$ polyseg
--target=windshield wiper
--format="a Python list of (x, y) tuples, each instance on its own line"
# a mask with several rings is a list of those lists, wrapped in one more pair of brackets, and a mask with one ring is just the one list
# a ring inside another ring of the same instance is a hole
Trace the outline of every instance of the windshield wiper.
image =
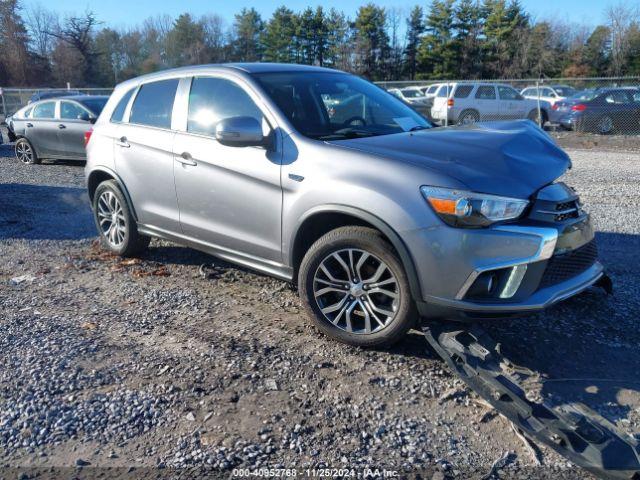
[(361, 138), (379, 135), (383, 135), (380, 133), (376, 133), (367, 131), (359, 130), (350, 130), (346, 131), (341, 131), (335, 132), (331, 134), (323, 135), (316, 138), (321, 140), (340, 139), (346, 139)]
[(409, 132), (417, 131), (427, 129), (429, 129), (433, 127), (418, 125), (415, 126), (409, 129)]

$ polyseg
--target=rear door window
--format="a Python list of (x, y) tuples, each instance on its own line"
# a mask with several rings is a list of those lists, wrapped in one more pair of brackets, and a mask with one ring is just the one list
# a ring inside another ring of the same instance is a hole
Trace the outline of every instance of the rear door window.
[(625, 91), (614, 91), (609, 93), (605, 97), (605, 102), (611, 104), (620, 104), (631, 103), (630, 99), (630, 95)]
[(501, 100), (517, 100), (521, 97), (519, 95), (513, 88), (504, 86), (498, 86), (499, 95)]
[(454, 93), (454, 97), (457, 98), (467, 98), (473, 89), (473, 85), (458, 85)]
[(76, 120), (83, 119), (88, 116), (88, 112), (78, 105), (72, 102), (62, 101), (60, 107), (60, 118), (67, 120)]
[(496, 99), (496, 97), (495, 88), (492, 86), (488, 86), (484, 85), (486, 86), (479, 86), (475, 96), (476, 99), (491, 100)]
[(53, 119), (55, 115), (55, 102), (46, 102), (39, 104), (34, 107), (32, 118), (37, 119)]
[(132, 106), (130, 117), (130, 123), (167, 129), (171, 128), (172, 111), (176, 92), (179, 81), (178, 79), (170, 79), (148, 83), (141, 86)]

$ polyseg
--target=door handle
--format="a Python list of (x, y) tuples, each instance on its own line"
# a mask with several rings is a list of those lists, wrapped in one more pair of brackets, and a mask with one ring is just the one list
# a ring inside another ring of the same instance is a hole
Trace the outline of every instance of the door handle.
[(64, 129), (67, 127), (63, 124), (59, 124), (58, 127), (60, 129)]
[(27, 122), (26, 127), (30, 128), (34, 126), (33, 125), (32, 123), (28, 123)]
[(180, 163), (184, 165), (192, 166), (196, 166), (198, 164), (197, 163), (193, 158), (189, 152), (183, 152), (181, 155), (176, 157), (176, 160)]
[(114, 142), (119, 146), (125, 148), (129, 148), (130, 146), (130, 145), (127, 140), (127, 138), (123, 136)]

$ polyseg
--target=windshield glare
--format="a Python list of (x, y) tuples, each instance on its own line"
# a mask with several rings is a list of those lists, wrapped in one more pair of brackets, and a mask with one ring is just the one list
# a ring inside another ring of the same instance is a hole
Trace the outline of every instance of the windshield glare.
[(597, 92), (593, 90), (589, 90), (585, 91), (579, 92), (572, 96), (571, 98), (575, 100), (586, 101), (587, 101), (591, 100), (597, 96)]
[(410, 98), (414, 98), (423, 97), (422, 92), (418, 91), (419, 90), (407, 89), (409, 90), (404, 90), (402, 91), (405, 97)]
[(255, 78), (282, 112), (300, 133), (310, 138), (322, 140), (330, 140), (392, 134), (432, 127), (429, 122), (391, 94), (364, 80), (348, 74), (325, 72), (274, 72), (253, 74)]
[(569, 97), (575, 94), (576, 93), (575, 89), (574, 89), (570, 87), (555, 87), (554, 89), (558, 95), (565, 97)]

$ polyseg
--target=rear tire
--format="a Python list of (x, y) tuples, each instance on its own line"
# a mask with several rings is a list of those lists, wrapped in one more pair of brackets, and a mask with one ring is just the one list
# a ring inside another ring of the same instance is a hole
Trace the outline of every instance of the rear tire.
[(124, 257), (133, 256), (145, 250), (148, 246), (150, 241), (149, 237), (139, 234), (136, 222), (127, 202), (116, 181), (112, 180), (106, 180), (99, 184), (93, 196), (93, 204), (94, 220), (99, 233), (101, 245), (107, 250)]
[(370, 228), (353, 226), (338, 228), (329, 232), (315, 242), (308, 250), (301, 263), (298, 279), (300, 296), (308, 316), (314, 325), (326, 335), (341, 342), (362, 347), (390, 345), (400, 340), (414, 324), (417, 316), (406, 273), (396, 253), (380, 232)]
[(458, 116), (458, 125), (465, 125), (477, 123), (480, 120), (480, 116), (478, 112), (474, 110), (465, 110)]
[(40, 160), (35, 150), (30, 142), (25, 138), (19, 138), (15, 145), (15, 150), (16, 158), (22, 163), (26, 165), (30, 165), (39, 164)]
[(548, 120), (548, 116), (544, 109), (543, 111), (541, 108), (540, 115), (541, 122), (540, 123), (538, 115), (538, 111), (539, 110), (535, 109), (531, 111), (530, 111), (527, 117), (530, 120), (535, 123), (535, 124), (540, 126), (542, 129)]
[(608, 115), (604, 115), (597, 120), (595, 127), (596, 133), (603, 135), (608, 135), (613, 133), (615, 129), (614, 120)]

